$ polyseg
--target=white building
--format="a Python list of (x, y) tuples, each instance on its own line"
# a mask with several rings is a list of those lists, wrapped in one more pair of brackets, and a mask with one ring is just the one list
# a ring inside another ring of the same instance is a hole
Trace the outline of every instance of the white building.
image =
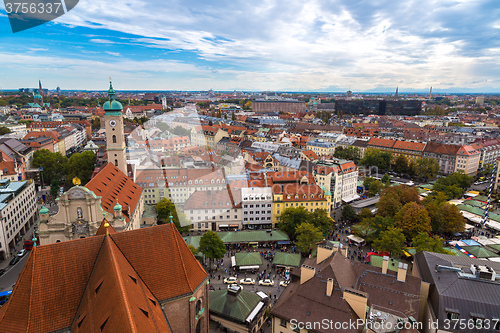
[(250, 187), (241, 189), (243, 216), (243, 229), (254, 229), (271, 228), (272, 224), (272, 187)]
[(0, 229), (0, 259), (6, 259), (10, 258), (10, 253), (14, 248), (17, 240), (21, 239), (35, 222), (36, 216), (36, 204), (35, 187), (34, 182), (29, 181), (13, 182), (3, 178), (0, 182), (0, 219), (2, 227)]

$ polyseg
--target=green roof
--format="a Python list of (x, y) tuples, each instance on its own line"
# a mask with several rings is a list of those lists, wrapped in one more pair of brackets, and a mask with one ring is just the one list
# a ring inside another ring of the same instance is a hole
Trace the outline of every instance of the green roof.
[(464, 199), (463, 204), (469, 205), (475, 207), (482, 207), (486, 205), (482, 202), (474, 200), (465, 200)]
[(237, 266), (249, 266), (260, 265), (263, 263), (259, 252), (240, 252), (235, 254), (235, 257)]
[(498, 255), (493, 252), (488, 250), (481, 246), (463, 246), (462, 248), (468, 252), (474, 255), (475, 257), (480, 258), (498, 257)]
[[(370, 265), (377, 267), (382, 268), (383, 258), (382, 256), (371, 255), (370, 258)], [(400, 260), (396, 260), (391, 258), (389, 260), (389, 264), (388, 269), (394, 271), (398, 272), (398, 267)]]
[(255, 293), (243, 290), (240, 291), (238, 295), (230, 295), (227, 289), (225, 290), (218, 290), (209, 292), (209, 308), (210, 314), (221, 315), (231, 318), (232, 320), (244, 323), (246, 319), (259, 303), (262, 300), (260, 296)]
[(282, 241), (289, 241), (289, 238), (284, 231), (278, 230), (273, 230), (272, 232), (268, 232), (265, 230), (258, 230), (254, 231), (249, 231), (227, 232), (217, 232), (223, 243), (238, 243), (259, 242)]
[(197, 249), (199, 248), (199, 244), (201, 237), (202, 236), (185, 236), (187, 237), (183, 237), (187, 245), (193, 245), (194, 248)]
[(301, 258), (300, 254), (293, 253), (280, 252), (276, 252), (275, 255), (273, 262), (274, 266), (275, 265), (294, 267), (300, 267), (300, 264)]

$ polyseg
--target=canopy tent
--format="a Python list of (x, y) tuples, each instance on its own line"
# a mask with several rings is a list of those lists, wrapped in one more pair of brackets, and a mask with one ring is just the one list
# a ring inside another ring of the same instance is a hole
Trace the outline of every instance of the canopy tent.
[(276, 252), (274, 257), (273, 264), (273, 265), (285, 267), (300, 267), (300, 262), (301, 258), (300, 254), (291, 253), (283, 252)]
[(348, 235), (347, 238), (351, 241), (358, 244), (362, 244), (362, 246), (365, 242), (365, 240), (363, 238), (355, 236), (356, 235)]
[(360, 196), (356, 194), (355, 194), (351, 196), (346, 197), (341, 200), (345, 202), (348, 203), (360, 198)]
[(236, 267), (237, 266), (251, 266), (262, 265), (262, 261), (261, 256), (259, 252), (239, 252), (235, 254)]
[(464, 250), (472, 254), (477, 258), (481, 258), (498, 257), (498, 255), (493, 252), (488, 250), (485, 248), (481, 246), (467, 246), (462, 248), (464, 249)]

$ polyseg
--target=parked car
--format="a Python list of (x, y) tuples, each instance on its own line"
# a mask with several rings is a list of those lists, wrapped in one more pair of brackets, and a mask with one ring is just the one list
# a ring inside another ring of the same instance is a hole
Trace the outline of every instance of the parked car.
[(240, 284), (255, 284), (255, 280), (251, 278), (244, 278), (246, 279), (241, 279), (240, 282)]
[(236, 277), (227, 277), (229, 278), (224, 278), (223, 282), (227, 284), (237, 284), (237, 282), (238, 282)]
[(259, 285), (266, 286), (274, 286), (274, 281), (269, 279), (259, 280)]
[(25, 249), (23, 249), (19, 251), (17, 255), (18, 257), (22, 257), (27, 254), (27, 250)]
[(11, 265), (15, 265), (17, 263), (21, 260), (21, 257), (17, 256), (14, 256), (10, 262), (9, 264)]
[(286, 287), (288, 286), (290, 282), (289, 280), (284, 280), (286, 281), (280, 281), (279, 286)]

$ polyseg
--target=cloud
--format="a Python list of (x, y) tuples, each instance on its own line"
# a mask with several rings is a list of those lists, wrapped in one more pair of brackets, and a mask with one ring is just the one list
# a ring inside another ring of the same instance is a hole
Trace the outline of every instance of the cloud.
[[(264, 0), (252, 2), (240, 0), (192, 1), (129, 0), (125, 1), (81, 0), (77, 7), (56, 21), (76, 27), (86, 27), (89, 43), (122, 45), (127, 48), (114, 51), (126, 58), (138, 48), (151, 48), (150, 53), (166, 62), (175, 58), (181, 66), (190, 65), (198, 70), (189, 73), (197, 76), (195, 84), (217, 84), (231, 89), (231, 84), (254, 89), (284, 89), (311, 90), (334, 86), (350, 86), (357, 91), (395, 85), (418, 88), (449, 82), (461, 86), (478, 81), (477, 73), (481, 73), (485, 85), (499, 82), (494, 76), (500, 71), (499, 58), (500, 41), (497, 37), (500, 22), (490, 19), (500, 17), (500, 4), (494, 0), (461, 1), (453, 0), (409, 0), (395, 2), (391, 0), (314, 0), (308, 1), (290, 0), (284, 1)], [(148, 64), (152, 56), (144, 55), (144, 63)], [(196, 78), (182, 78), (186, 84)], [(159, 54), (154, 50), (166, 50)], [(135, 68), (138, 73), (143, 66)]]

